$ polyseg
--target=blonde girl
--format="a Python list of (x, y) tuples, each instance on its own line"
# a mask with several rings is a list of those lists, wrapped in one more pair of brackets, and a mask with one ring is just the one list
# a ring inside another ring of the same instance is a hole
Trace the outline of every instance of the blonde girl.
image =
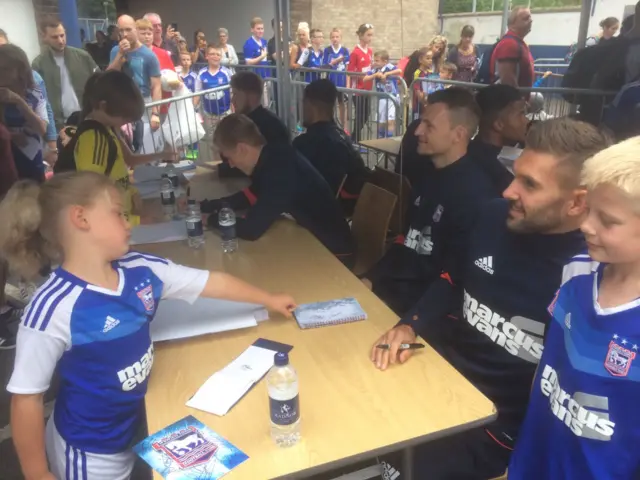
[[(21, 181), (14, 185), (0, 205), (0, 249), (12, 268), (26, 276), (34, 274), (43, 264), (60, 264), (29, 303), (19, 326), (15, 366), (7, 388), (12, 394), (11, 425), (14, 442), (24, 475), (28, 479), (51, 480), (65, 478), (100, 480), (123, 480), (130, 478), (135, 456), (130, 449), (142, 420), (144, 398), (153, 363), (154, 350), (150, 335), (150, 323), (162, 298), (175, 298), (193, 302), (200, 296), (263, 304), (268, 308), (289, 317), (294, 300), (287, 295), (272, 295), (224, 273), (185, 267), (163, 258), (129, 250), (130, 228), (123, 214), (123, 197), (115, 185), (107, 176), (92, 172), (69, 172), (55, 175), (41, 186), (31, 181)], [(45, 428), (42, 396), (49, 386), (55, 369), (59, 372), (60, 387), (54, 411)]]

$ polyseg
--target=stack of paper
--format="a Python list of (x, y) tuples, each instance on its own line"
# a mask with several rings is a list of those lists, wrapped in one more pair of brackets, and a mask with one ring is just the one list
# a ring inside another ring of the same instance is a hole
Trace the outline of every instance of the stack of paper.
[(223, 369), (215, 373), (205, 382), (191, 399), (185, 404), (189, 407), (194, 408), (220, 416), (225, 415), (237, 401), (241, 399), (247, 391), (265, 375), (273, 365), (275, 353), (279, 351), (287, 352), (291, 350), (291, 346), (263, 339), (259, 339), (239, 356)]
[(200, 297), (192, 304), (182, 300), (172, 299), (161, 300), (150, 327), (152, 340), (155, 342), (185, 338), (220, 332), (258, 326), (258, 322), (269, 319), (268, 311), (260, 305)]

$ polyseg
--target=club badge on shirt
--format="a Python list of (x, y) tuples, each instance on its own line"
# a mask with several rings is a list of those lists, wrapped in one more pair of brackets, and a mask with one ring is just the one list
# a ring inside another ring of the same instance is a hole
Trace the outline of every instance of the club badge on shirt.
[(155, 301), (153, 295), (153, 289), (151, 284), (144, 284), (144, 283), (140, 285), (140, 287), (136, 288), (136, 292), (138, 297), (143, 303), (145, 310), (150, 313), (154, 311), (155, 305)]
[[(604, 364), (605, 369), (613, 376), (622, 377), (627, 376), (632, 362), (635, 358), (637, 353), (621, 345), (627, 345), (627, 340), (622, 339), (618, 344), (619, 336), (615, 334), (609, 344), (609, 347)], [(632, 345), (634, 350), (638, 349), (638, 345)]]

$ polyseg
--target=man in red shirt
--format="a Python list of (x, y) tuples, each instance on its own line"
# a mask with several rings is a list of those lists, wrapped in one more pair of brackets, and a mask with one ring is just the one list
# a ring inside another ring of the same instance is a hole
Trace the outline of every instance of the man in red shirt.
[(525, 7), (516, 7), (511, 11), (508, 21), (508, 31), (501, 39), (493, 50), (490, 61), (491, 82), (495, 82), (499, 79), (500, 83), (518, 87), (532, 87), (534, 80), (534, 70), (533, 59), (528, 46), (523, 39), (531, 30), (532, 20), (530, 9)]

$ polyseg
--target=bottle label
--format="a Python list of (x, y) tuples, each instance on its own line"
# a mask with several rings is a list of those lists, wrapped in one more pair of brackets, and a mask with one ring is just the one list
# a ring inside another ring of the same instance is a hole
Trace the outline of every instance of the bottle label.
[(173, 191), (168, 191), (164, 192), (161, 192), (161, 199), (162, 205), (171, 205), (175, 203), (175, 196)]
[(223, 241), (228, 241), (233, 240), (237, 237), (236, 236), (235, 224), (234, 224), (230, 226), (222, 226), (221, 224), (220, 228), (221, 236)]
[(188, 236), (193, 237), (203, 236), (203, 228), (202, 219), (196, 220), (186, 220), (187, 230)]
[(269, 397), (270, 407), (270, 414), (272, 422), (277, 425), (290, 425), (296, 423), (300, 417), (299, 404), (299, 395), (297, 395), (293, 398), (288, 400), (277, 400), (273, 398)]

